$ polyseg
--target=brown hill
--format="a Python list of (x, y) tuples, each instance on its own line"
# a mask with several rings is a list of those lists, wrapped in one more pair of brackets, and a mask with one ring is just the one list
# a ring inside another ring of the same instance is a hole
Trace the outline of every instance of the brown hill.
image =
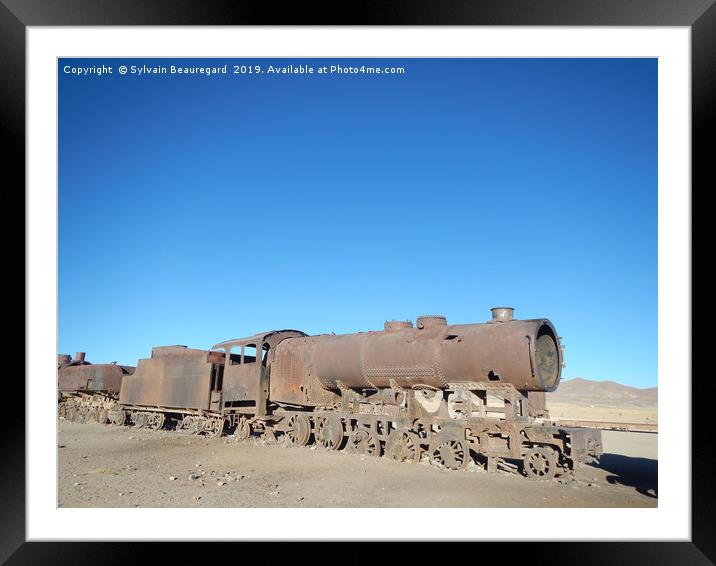
[(550, 403), (566, 404), (578, 406), (628, 407), (651, 408), (656, 409), (657, 405), (658, 389), (657, 387), (643, 389), (624, 385), (611, 381), (594, 381), (582, 378), (575, 378), (561, 381), (556, 391), (547, 395), (548, 408)]

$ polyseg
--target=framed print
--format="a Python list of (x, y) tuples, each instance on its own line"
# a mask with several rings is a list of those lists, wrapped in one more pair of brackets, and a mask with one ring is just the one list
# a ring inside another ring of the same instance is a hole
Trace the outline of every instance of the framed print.
[(711, 125), (716, 8), (709, 2), (582, 5), (555, 1), (539, 7), (523, 2), (365, 5), (347, 22), (326, 10), (221, 3), (135, 6), (67, 1), (62, 5), (3, 0), (0, 10), (7, 163), (25, 187), (27, 231), (25, 393), (7, 435), (2, 555), (11, 565), (50, 559), (78, 546), (83, 560), (127, 561), (133, 552), (120, 541), (496, 541), (524, 541), (539, 561), (712, 563), (714, 522), (706, 379), (691, 379), (691, 186), (708, 182), (706, 133)]

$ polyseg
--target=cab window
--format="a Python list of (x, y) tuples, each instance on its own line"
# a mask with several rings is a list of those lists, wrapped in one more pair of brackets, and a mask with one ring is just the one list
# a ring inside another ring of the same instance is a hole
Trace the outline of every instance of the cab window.
[(250, 364), (256, 362), (256, 344), (250, 344), (243, 347), (243, 364)]
[(241, 348), (237, 347), (235, 351), (230, 354), (230, 360), (229, 365), (233, 366), (236, 365), (240, 365), (241, 361)]

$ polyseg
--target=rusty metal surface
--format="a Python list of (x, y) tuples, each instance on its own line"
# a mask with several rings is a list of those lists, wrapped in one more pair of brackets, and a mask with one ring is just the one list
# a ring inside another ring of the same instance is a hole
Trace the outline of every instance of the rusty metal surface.
[(492, 322), (505, 322), (513, 320), (514, 316), (514, 308), (510, 307), (495, 307), (491, 309), (492, 315)]
[(188, 348), (184, 346), (153, 347), (151, 358), (139, 360), (137, 368), (134, 374), (124, 379), (120, 396), (120, 404), (125, 405), (154, 406), (173, 408), (210, 409), (212, 371), (215, 364), (212, 359), (209, 351)]
[[(296, 383), (295, 365), (305, 367), (306, 385), (312, 388), (317, 380), (326, 390), (337, 391), (342, 386), (354, 389), (379, 389), (393, 387), (411, 388), (422, 386), (444, 389), (451, 383), (488, 381), (513, 384), (518, 390), (543, 392), (556, 390), (561, 376), (562, 355), (557, 334), (552, 324), (547, 319), (527, 320), (499, 320), (480, 324), (448, 325), (442, 316), (420, 317), (417, 328), (389, 326), (390, 330), (343, 335), (325, 335), (308, 338), (296, 338), (278, 346), (281, 363), (271, 378), (276, 381), (275, 390), (282, 390), (282, 384)], [(300, 353), (282, 355), (281, 349), (290, 349)]]
[(597, 458), (603, 454), (603, 450), (601, 430), (588, 428), (566, 428), (560, 427), (560, 431), (569, 437), (569, 447), (568, 452), (570, 457), (576, 462), (582, 462), (587, 461), (594, 457)]
[(546, 400), (546, 392), (532, 391), (528, 393), (529, 405), (529, 416), (535, 418), (549, 419), (549, 413)]
[(409, 328), (413, 328), (413, 323), (409, 320), (402, 321), (396, 320), (389, 320), (384, 323), (384, 331), (390, 331), (399, 330)]
[(339, 401), (336, 392), (328, 391), (313, 373), (312, 356), (314, 348), (323, 336), (304, 337), (283, 341), (275, 350), (275, 357), (271, 368), (270, 397), (274, 401), (293, 405), (316, 406), (326, 405)]
[(63, 392), (100, 392), (114, 394), (119, 394), (124, 377), (134, 372), (135, 368), (131, 366), (124, 366), (116, 364), (92, 364), (85, 361), (84, 353), (78, 353), (77, 358), (73, 360), (69, 355), (58, 355), (58, 391)]
[(266, 343), (272, 348), (287, 338), (298, 337), (306, 337), (305, 333), (297, 330), (287, 329), (282, 330), (273, 330), (259, 333), (252, 336), (224, 341), (212, 346), (212, 350), (226, 350), (238, 345), (254, 344), (259, 343)]
[(289, 339), (307, 336), (303, 332), (289, 329), (264, 332), (248, 337), (225, 341), (214, 345), (211, 349), (222, 350), (227, 358), (223, 373), (222, 388), (222, 401), (224, 405), (231, 408), (254, 407), (257, 415), (266, 415), (268, 401), (270, 397), (270, 374), (278, 345)]

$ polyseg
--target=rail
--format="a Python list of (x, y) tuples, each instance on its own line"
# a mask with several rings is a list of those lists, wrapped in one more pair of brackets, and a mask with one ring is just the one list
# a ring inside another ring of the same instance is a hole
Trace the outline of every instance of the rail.
[(595, 428), (603, 430), (610, 430), (634, 432), (643, 432), (658, 433), (658, 425), (645, 423), (631, 423), (602, 421), (580, 420), (554, 419), (559, 426), (567, 427), (586, 428)]

